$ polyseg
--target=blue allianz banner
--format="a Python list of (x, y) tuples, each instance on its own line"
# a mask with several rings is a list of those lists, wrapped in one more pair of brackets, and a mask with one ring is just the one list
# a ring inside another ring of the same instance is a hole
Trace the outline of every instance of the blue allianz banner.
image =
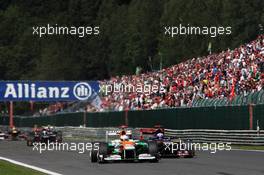
[(99, 83), (95, 81), (85, 81), (81, 82), (69, 81), (0, 81), (0, 101), (86, 101), (93, 100), (97, 94), (99, 90)]

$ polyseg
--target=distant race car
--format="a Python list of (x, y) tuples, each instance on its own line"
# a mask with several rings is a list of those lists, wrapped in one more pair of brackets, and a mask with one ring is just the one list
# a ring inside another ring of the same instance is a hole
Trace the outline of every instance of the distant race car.
[(11, 128), (8, 132), (9, 138), (12, 140), (18, 140), (19, 138), (19, 136), (21, 132), (15, 127)]
[(48, 127), (50, 126), (46, 127), (34, 128), (32, 132), (29, 133), (26, 140), (27, 140), (27, 146), (33, 146), (34, 143), (61, 143), (62, 141), (62, 132), (60, 131), (55, 130), (53, 127)]
[(24, 140), (25, 138), (25, 134), (15, 127), (11, 127), (13, 128), (9, 128), (4, 131), (0, 131), (0, 140), (6, 140), (13, 141)]
[(0, 140), (4, 140), (8, 138), (8, 134), (5, 133), (0, 130)]
[[(161, 157), (176, 157), (191, 158), (195, 156), (195, 152), (194, 148), (189, 145), (191, 145), (191, 140), (183, 140), (176, 137), (169, 137), (165, 136), (164, 128), (160, 125), (157, 125), (153, 127), (155, 128), (144, 128), (140, 129), (140, 131), (141, 139), (146, 139), (150, 141), (154, 141), (157, 143), (158, 147), (158, 151)], [(151, 135), (151, 137), (145, 138), (144, 137), (144, 135)], [(184, 144), (189, 146), (183, 147)]]
[[(159, 162), (158, 146), (156, 142), (154, 141), (144, 141), (140, 140), (132, 139), (132, 133), (130, 130), (126, 131), (127, 130), (123, 127), (120, 131), (107, 131), (106, 134), (106, 142), (100, 142), (99, 144), (99, 148), (97, 151), (94, 147), (91, 153), (91, 162), (97, 162), (102, 163), (106, 162), (123, 161), (142, 162), (140, 161)], [(110, 141), (108, 141), (109, 136), (115, 137), (117, 137), (116, 138)]]

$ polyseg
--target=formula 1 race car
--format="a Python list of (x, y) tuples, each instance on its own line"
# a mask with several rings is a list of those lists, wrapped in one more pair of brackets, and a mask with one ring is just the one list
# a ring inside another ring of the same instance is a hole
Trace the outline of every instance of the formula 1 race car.
[(25, 136), (24, 132), (22, 132), (18, 129), (15, 127), (11, 127), (13, 128), (5, 128), (5, 131), (0, 131), (0, 140), (7, 140), (12, 141), (25, 140)]
[(47, 126), (49, 127), (46, 127), (34, 128), (32, 132), (29, 133), (26, 140), (27, 140), (27, 146), (33, 146), (34, 143), (61, 143), (62, 141), (62, 132), (60, 131), (55, 130), (53, 127)]
[(144, 135), (151, 135), (151, 137), (148, 137), (147, 140), (154, 141), (157, 143), (158, 147), (158, 151), (161, 157), (176, 157), (191, 158), (195, 156), (195, 152), (194, 148), (191, 143), (191, 140), (183, 140), (179, 138), (173, 137), (167, 137), (164, 135), (165, 131), (165, 130), (161, 125), (157, 125), (153, 127), (155, 128), (144, 128), (140, 129), (140, 134), (141, 139), (144, 139)]
[[(158, 146), (156, 142), (154, 141), (144, 141), (132, 139), (132, 132), (130, 131), (125, 131), (123, 127), (122, 130), (118, 131), (106, 132), (106, 136), (107, 138), (106, 142), (103, 142), (99, 143), (99, 149), (93, 149), (91, 152), (91, 162), (97, 162), (101, 163), (118, 161), (122, 161), (143, 162), (141, 161), (157, 162), (159, 161)], [(108, 141), (108, 136), (114, 136), (118, 137), (118, 138)]]
[(21, 132), (15, 127), (11, 128), (8, 132), (9, 138), (12, 140), (18, 140), (19, 136)]
[(0, 130), (0, 140), (4, 140), (8, 138), (8, 135)]

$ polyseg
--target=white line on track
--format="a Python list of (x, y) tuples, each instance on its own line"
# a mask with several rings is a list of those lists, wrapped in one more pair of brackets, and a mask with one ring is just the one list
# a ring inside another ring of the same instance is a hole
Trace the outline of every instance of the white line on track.
[(3, 160), (17, 165), (32, 169), (46, 174), (53, 175), (63, 175), (55, 172), (54, 172), (41, 168), (27, 164), (17, 161), (3, 157), (0, 156), (0, 160)]

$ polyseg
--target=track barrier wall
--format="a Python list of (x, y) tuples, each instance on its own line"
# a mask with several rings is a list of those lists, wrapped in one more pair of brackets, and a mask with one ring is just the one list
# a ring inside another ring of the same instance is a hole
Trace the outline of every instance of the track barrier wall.
[[(152, 127), (156, 124), (160, 124), (167, 128), (174, 129), (200, 129), (233, 130), (242, 130), (257, 129), (257, 123), (261, 129), (264, 129), (264, 104), (260, 105), (252, 105), (252, 113), (250, 113), (250, 105), (240, 106), (224, 106), (181, 108), (159, 109), (155, 110), (139, 111), (106, 112), (94, 113), (76, 113), (58, 114), (50, 116), (33, 117), (15, 116), (14, 121), (15, 126), (20, 127), (32, 127), (36, 124), (40, 126), (43, 125), (68, 126), (77, 126), (84, 125), (87, 127), (115, 127), (123, 124), (127, 124), (131, 127)], [(9, 125), (9, 118), (6, 116), (0, 116), (0, 125)]]
[(250, 93), (246, 95), (240, 94), (242, 95), (238, 95), (231, 100), (231, 102), (227, 97), (220, 99), (213, 99), (215, 98), (209, 99), (195, 99), (192, 105), (194, 107), (202, 107), (225, 106), (238, 106), (252, 104), (264, 104), (264, 89), (259, 91)]
[[(197, 129), (176, 130), (174, 129), (165, 129), (165, 136), (173, 136), (179, 138), (183, 140), (191, 140), (195, 143), (229, 143), (233, 145), (245, 145), (264, 146), (264, 130), (219, 130)], [(106, 132), (119, 130), (119, 128), (109, 127), (100, 128), (98, 127), (95, 128), (91, 127), (77, 127), (68, 126), (64, 127), (57, 127), (55, 128), (63, 133), (63, 139), (66, 140), (79, 139), (89, 141), (106, 141), (108, 137), (106, 136)], [(140, 135), (140, 128), (127, 128), (132, 131), (134, 137), (139, 139)], [(26, 134), (33, 130), (29, 127), (18, 128), (19, 130)], [(8, 131), (8, 126), (0, 126), (0, 130), (4, 131)], [(151, 135), (145, 135), (144, 138), (147, 139)]]
[(264, 131), (254, 130), (203, 130), (199, 129), (193, 130), (194, 129), (188, 130), (179, 130), (165, 129), (165, 134), (168, 136), (174, 136), (178, 137), (182, 139), (189, 139), (193, 141), (195, 143), (230, 143), (236, 145), (253, 145), (257, 146), (264, 145)]

